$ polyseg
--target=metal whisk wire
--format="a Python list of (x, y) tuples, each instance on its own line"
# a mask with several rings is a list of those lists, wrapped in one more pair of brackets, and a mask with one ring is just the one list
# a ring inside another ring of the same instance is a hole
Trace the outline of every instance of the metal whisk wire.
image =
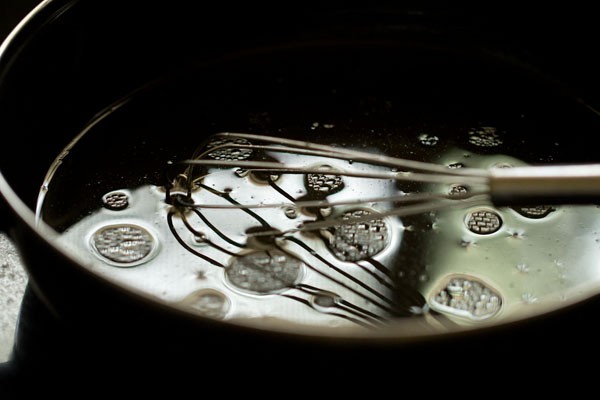
[[(404, 159), (297, 140), (252, 134), (227, 132), (215, 135), (230, 140), (212, 147), (203, 149), (192, 158), (179, 163), (189, 167), (183, 175), (187, 178), (195, 176), (195, 167), (235, 167), (250, 173), (261, 173), (269, 175), (288, 174), (328, 174), (348, 177), (428, 183), (459, 184), (474, 187), (484, 187), (489, 179), (489, 172), (479, 169), (463, 168), (459, 171), (440, 165)], [(190, 207), (210, 209), (236, 209), (333, 207), (387, 202), (395, 205), (393, 209), (377, 212), (377, 217), (392, 216), (406, 216), (455, 207), (466, 207), (479, 204), (489, 203), (489, 190), (483, 189), (467, 193), (448, 194), (440, 193), (400, 193), (395, 195), (339, 201), (323, 200), (296, 200), (291, 202), (240, 204), (200, 204), (181, 200), (181, 204)], [(308, 167), (270, 161), (215, 159), (206, 159), (216, 151), (228, 149), (241, 149), (266, 151), (276, 153), (289, 153), (331, 159), (350, 160), (354, 163), (362, 163), (392, 168), (386, 171), (362, 171), (355, 168), (350, 169), (336, 168), (328, 166)], [(305, 223), (297, 228), (279, 234), (328, 228), (341, 222), (334, 218), (315, 222)], [(204, 174), (188, 180), (188, 194), (193, 190), (193, 186), (204, 178)], [(374, 219), (366, 215), (352, 220), (357, 223)], [(250, 140), (269, 144), (239, 143), (236, 139)], [(258, 232), (253, 235), (269, 235), (275, 232)]]
[[(372, 202), (389, 201), (396, 204), (417, 203), (386, 211), (384, 215), (404, 216), (453, 207), (460, 207), (481, 204), (507, 205), (539, 201), (565, 204), (594, 203), (600, 200), (600, 164), (547, 165), (489, 169), (473, 168), (452, 168), (442, 165), (388, 156), (384, 155), (291, 139), (244, 133), (223, 132), (215, 135), (222, 138), (251, 140), (269, 144), (235, 143), (231, 141), (206, 149), (193, 158), (180, 162), (189, 166), (187, 173), (191, 176), (194, 166), (238, 167), (247, 171), (275, 174), (326, 174), (373, 179), (388, 179), (397, 181), (464, 185), (478, 188), (473, 192), (458, 194), (427, 193), (407, 194), (392, 197), (356, 200), (355, 204)], [(215, 150), (229, 148), (246, 149), (299, 154), (345, 160), (393, 168), (389, 171), (368, 172), (336, 168), (292, 166), (280, 162), (264, 161), (205, 159)], [(220, 206), (224, 208), (232, 207), (261, 208), (290, 206), (290, 203), (262, 204)], [(340, 205), (323, 201), (319, 203), (295, 202), (296, 207)], [(197, 206), (212, 207), (206, 204)]]

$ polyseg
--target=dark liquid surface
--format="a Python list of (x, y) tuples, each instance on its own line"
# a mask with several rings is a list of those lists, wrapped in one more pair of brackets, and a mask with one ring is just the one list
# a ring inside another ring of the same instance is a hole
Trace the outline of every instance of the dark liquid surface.
[[(597, 117), (583, 105), (529, 73), (516, 70), (496, 59), (481, 60), (458, 54), (381, 45), (373, 47), (328, 46), (272, 50), (235, 57), (167, 78), (102, 111), (52, 167), (40, 199), (38, 216), (62, 233), (66, 245), (93, 263), (92, 269), (104, 276), (205, 316), (234, 320), (283, 320), (290, 324), (328, 326), (379, 326), (394, 318), (444, 315), (468, 323), (511, 315), (534, 303), (567, 299), (594, 275), (597, 211), (594, 206), (568, 207), (536, 204), (526, 209), (496, 208), (486, 203), (401, 217), (376, 215), (400, 207), (391, 201), (373, 202), (368, 199), (412, 193), (445, 193), (471, 189), (461, 183), (430, 185), (386, 179), (366, 180), (334, 172), (395, 172), (394, 168), (350, 160), (231, 147), (211, 152), (220, 132), (242, 132), (287, 138), (454, 167), (492, 168), (500, 166), (595, 161), (585, 145), (598, 127)], [(246, 174), (232, 166), (190, 169), (177, 163), (201, 153), (209, 160), (267, 160), (303, 167), (334, 167), (321, 174)], [(215, 210), (201, 205), (279, 204), (318, 199), (343, 203), (364, 198), (360, 204), (323, 207), (224, 208)], [(166, 191), (178, 173), (186, 173), (194, 208), (173, 204)], [(295, 231), (301, 223), (345, 217), (347, 222), (309, 232)], [(267, 236), (257, 243), (248, 231), (273, 228), (284, 234)], [(571, 237), (589, 238), (574, 243)], [(249, 139), (244, 145), (262, 144)]]

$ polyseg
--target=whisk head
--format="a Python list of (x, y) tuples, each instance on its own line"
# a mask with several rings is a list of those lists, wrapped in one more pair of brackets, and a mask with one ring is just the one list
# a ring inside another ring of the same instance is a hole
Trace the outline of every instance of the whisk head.
[[(393, 216), (406, 216), (455, 207), (462, 207), (489, 202), (488, 174), (484, 170), (457, 168), (322, 144), (270, 136), (228, 132), (216, 134), (207, 144), (196, 151), (193, 158), (178, 163), (188, 166), (173, 185), (186, 193), (187, 201), (179, 201), (182, 206), (199, 208), (242, 209), (277, 208), (285, 210), (288, 215), (304, 211), (315, 215), (316, 220), (303, 222), (296, 230), (316, 230), (343, 224), (343, 220), (328, 218), (334, 207), (355, 207), (368, 205), (378, 217)], [(256, 184), (270, 185), (280, 196), (280, 202), (271, 198), (249, 203), (215, 204), (207, 203), (197, 204), (190, 201), (192, 193), (202, 186), (202, 181), (213, 169), (232, 168), (236, 177), (252, 179)], [(345, 187), (345, 180), (353, 180), (354, 184), (362, 187), (383, 185), (390, 187), (384, 195), (376, 196), (377, 190), (362, 190), (360, 196), (339, 194)], [(278, 184), (283, 175), (299, 175), (303, 177), (303, 186), (296, 191), (301, 196), (285, 192)], [(413, 183), (449, 185), (448, 191), (435, 193), (431, 191), (409, 192), (402, 189), (401, 183), (410, 188)], [(357, 223), (371, 220), (372, 216), (364, 215), (353, 221)]]

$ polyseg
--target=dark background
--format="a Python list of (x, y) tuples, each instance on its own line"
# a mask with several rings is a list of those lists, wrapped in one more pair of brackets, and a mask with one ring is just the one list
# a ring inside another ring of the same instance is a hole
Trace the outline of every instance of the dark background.
[(8, 34), (28, 12), (41, 2), (40, 0), (0, 0), (0, 36), (3, 40)]

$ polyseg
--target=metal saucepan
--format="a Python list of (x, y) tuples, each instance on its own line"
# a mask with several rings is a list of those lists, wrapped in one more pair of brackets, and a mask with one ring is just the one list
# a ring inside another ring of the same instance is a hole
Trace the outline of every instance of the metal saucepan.
[[(533, 164), (588, 163), (599, 161), (589, 142), (600, 126), (600, 117), (593, 107), (598, 87), (587, 52), (585, 15), (563, 30), (553, 30), (554, 9), (546, 9), (547, 19), (530, 20), (539, 11), (500, 9), (483, 10), (402, 5), (349, 7), (334, 3), (288, 8), (254, 4), (227, 6), (203, 4), (197, 13), (184, 2), (159, 3), (112, 1), (53, 0), (41, 2), (5, 41), (0, 51), (0, 126), (6, 141), (0, 157), (0, 187), (10, 223), (4, 224), (22, 254), (33, 291), (58, 319), (77, 327), (82, 344), (140, 360), (210, 357), (199, 369), (215, 371), (242, 364), (248, 376), (266, 373), (252, 363), (268, 361), (315, 372), (323, 361), (336, 364), (335, 371), (357, 371), (344, 361), (377, 362), (386, 359), (432, 364), (430, 356), (455, 358), (458, 344), (467, 352), (518, 349), (546, 353), (554, 331), (584, 343), (595, 334), (586, 325), (587, 315), (597, 308), (600, 219), (595, 205), (518, 204), (507, 208), (485, 203), (352, 223), (352, 218), (378, 210), (374, 202), (350, 205), (349, 200), (402, 193), (445, 193), (471, 190), (461, 183), (429, 184), (383, 180), (367, 185), (335, 172), (344, 168), (370, 171), (350, 159), (290, 153), (278, 160), (271, 149), (253, 147), (261, 140), (217, 135), (228, 131), (283, 137), (455, 167), (497, 168)], [(307, 168), (331, 168), (309, 174), (261, 173), (241, 168), (214, 168), (180, 163), (200, 155), (215, 161), (282, 160)], [(301, 223), (331, 216), (347, 217), (348, 225), (280, 235), (253, 235), (265, 228), (293, 232)], [(235, 205), (328, 198), (344, 205), (331, 207), (244, 209)], [(208, 204), (229, 206), (221, 210), (201, 206)], [(191, 198), (199, 207), (186, 207)]]

